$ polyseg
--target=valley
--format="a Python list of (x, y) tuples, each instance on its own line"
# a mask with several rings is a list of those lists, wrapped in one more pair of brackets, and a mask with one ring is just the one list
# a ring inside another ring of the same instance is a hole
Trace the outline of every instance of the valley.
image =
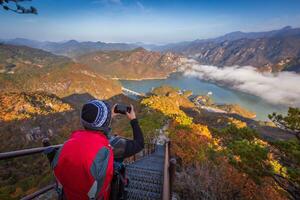
[(283, 105), (276, 105), (269, 103), (261, 98), (231, 89), (225, 86), (221, 86), (214, 83), (201, 80), (191, 77), (186, 77), (180, 74), (172, 74), (169, 78), (162, 80), (154, 80), (132, 81), (122, 80), (121, 82), (123, 86), (138, 92), (146, 94), (152, 90), (152, 88), (158, 87), (162, 85), (168, 85), (185, 90), (191, 90), (194, 95), (207, 95), (208, 93), (212, 93), (211, 96), (215, 103), (220, 104), (237, 104), (255, 113), (257, 120), (268, 120), (268, 114), (275, 112), (284, 113), (287, 111), (287, 107)]
[(23, 46), (27, 46), (40, 49), (51, 52), (58, 55), (62, 55), (74, 58), (83, 56), (83, 60), (89, 56), (84, 54), (90, 54), (95, 56), (94, 52), (100, 52), (119, 51), (124, 53), (139, 48), (144, 48), (150, 51), (159, 52), (170, 52), (197, 60), (200, 64), (217, 66), (221, 67), (226, 66), (251, 66), (256, 67), (260, 71), (274, 72), (289, 71), (299, 72), (300, 62), (300, 48), (300, 28), (295, 28), (288, 26), (281, 29), (263, 32), (244, 32), (238, 31), (229, 33), (215, 38), (205, 39), (160, 45), (137, 43), (105, 43), (100, 41), (96, 42), (89, 41), (83, 42), (79, 42), (75, 40), (71, 40), (63, 42), (44, 42), (20, 38), (5, 40), (0, 40), (1, 43)]
[[(67, 41), (62, 43), (29, 41), (25, 39), (3, 40), (0, 46), (0, 136), (1, 152), (41, 146), (42, 139), (48, 137), (52, 144), (59, 144), (64, 142), (74, 130), (82, 128), (80, 124), (80, 109), (85, 102), (95, 98), (105, 100), (111, 104), (117, 103), (134, 104), (146, 142), (153, 142), (163, 128), (172, 143), (171, 155), (178, 161), (174, 191), (181, 199), (196, 199), (205, 193), (209, 199), (285, 199), (299, 197), (299, 141), (287, 130), (278, 127), (268, 119), (268, 115), (274, 112), (286, 115), (288, 110), (288, 104), (276, 103), (245, 90), (240, 90), (231, 86), (243, 85), (241, 81), (232, 77), (241, 77), (239, 70), (243, 67), (236, 67), (232, 65), (252, 65), (256, 74), (268, 72), (267, 77), (286, 77), (293, 80), (298, 76), (299, 52), (298, 29), (287, 28), (266, 33), (232, 33), (219, 38), (162, 46), (151, 46), (151, 50), (143, 48), (143, 44), (112, 43)], [(37, 155), (33, 157), (19, 158), (7, 161), (0, 161), (0, 199), (19, 199), (54, 181), (45, 156)], [(221, 81), (217, 82), (204, 76), (189, 76), (186, 64), (190, 58), (197, 60), (198, 64), (215, 65), (211, 74), (224, 69), (227, 64), (233, 72), (226, 75), (219, 75)], [(298, 90), (292, 88), (294, 95), (285, 88), (296, 85), (297, 81), (291, 83), (286, 81), (276, 82), (267, 80), (273, 89), (282, 88), (271, 93), (280, 95), (285, 94), (289, 102), (297, 100)], [(127, 137), (132, 137), (130, 126), (126, 118), (119, 116), (112, 123), (113, 133)], [(123, 87), (142, 93), (144, 97), (133, 99), (121, 91)], [(296, 107), (287, 116), (294, 115), (295, 126), (299, 125), (299, 113)], [(232, 82), (222, 85), (224, 77)], [(245, 81), (253, 84), (256, 77)], [(276, 87), (279, 83), (286, 87)]]

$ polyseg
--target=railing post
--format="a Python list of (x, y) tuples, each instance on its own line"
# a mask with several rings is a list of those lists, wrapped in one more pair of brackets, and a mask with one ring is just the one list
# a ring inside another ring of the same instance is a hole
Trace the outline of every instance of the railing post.
[(147, 154), (150, 155), (150, 144), (147, 144)]
[(176, 162), (177, 164), (176, 157), (175, 159), (174, 157), (170, 159), (170, 165), (169, 169), (170, 179), (169, 178), (170, 182), (170, 197), (172, 198), (173, 185), (174, 183), (175, 178), (176, 166)]
[(168, 140), (165, 144), (165, 156), (164, 165), (163, 182), (163, 190), (162, 199), (165, 200), (170, 200), (171, 196), (170, 195), (171, 191), (170, 190), (170, 182), (169, 165), (169, 144)]
[(133, 155), (129, 158), (125, 160), (125, 162), (130, 163), (132, 163), (140, 159), (141, 158), (142, 158), (151, 154), (154, 153), (154, 145), (156, 144), (149, 143), (145, 143), (144, 148), (141, 152), (138, 153)]

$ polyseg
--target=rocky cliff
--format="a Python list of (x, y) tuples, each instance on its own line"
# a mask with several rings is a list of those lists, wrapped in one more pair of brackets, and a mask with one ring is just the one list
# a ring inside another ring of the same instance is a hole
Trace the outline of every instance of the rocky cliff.
[(197, 60), (202, 64), (205, 64), (219, 66), (229, 66), (238, 65), (242, 66), (249, 65), (256, 67), (262, 71), (267, 71), (276, 72), (285, 70), (299, 72), (300, 70), (300, 28), (285, 27), (283, 29), (266, 32), (247, 33), (239, 32), (233, 32), (217, 38), (202, 40), (196, 40), (194, 41), (169, 45), (159, 48), (163, 51), (170, 51), (188, 56)]

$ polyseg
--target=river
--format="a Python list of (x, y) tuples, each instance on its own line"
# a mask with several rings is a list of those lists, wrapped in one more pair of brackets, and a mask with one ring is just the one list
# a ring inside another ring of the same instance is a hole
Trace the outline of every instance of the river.
[(228, 87), (218, 85), (214, 83), (201, 80), (191, 77), (187, 77), (180, 74), (172, 74), (169, 78), (165, 79), (155, 80), (143, 80), (139, 81), (121, 80), (123, 86), (132, 90), (142, 93), (146, 93), (152, 90), (153, 87), (157, 87), (163, 85), (170, 85), (181, 89), (192, 90), (194, 95), (206, 95), (209, 91), (213, 93), (212, 97), (215, 103), (220, 104), (231, 104), (235, 103), (240, 105), (245, 108), (256, 113), (257, 117), (255, 118), (258, 120), (267, 120), (270, 113), (275, 112), (282, 113), (286, 113), (287, 107), (280, 105), (275, 105), (268, 102), (259, 97), (242, 92), (228, 88)]

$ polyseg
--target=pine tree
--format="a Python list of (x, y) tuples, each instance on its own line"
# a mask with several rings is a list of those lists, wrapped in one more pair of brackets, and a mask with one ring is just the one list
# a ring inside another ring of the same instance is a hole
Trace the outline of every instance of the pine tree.
[(292, 134), (296, 136), (299, 142), (300, 142), (300, 108), (294, 108), (290, 107), (286, 116), (284, 116), (280, 114), (274, 113), (269, 115), (269, 119), (271, 119), (275, 124), (278, 127), (288, 131), (288, 133)]

